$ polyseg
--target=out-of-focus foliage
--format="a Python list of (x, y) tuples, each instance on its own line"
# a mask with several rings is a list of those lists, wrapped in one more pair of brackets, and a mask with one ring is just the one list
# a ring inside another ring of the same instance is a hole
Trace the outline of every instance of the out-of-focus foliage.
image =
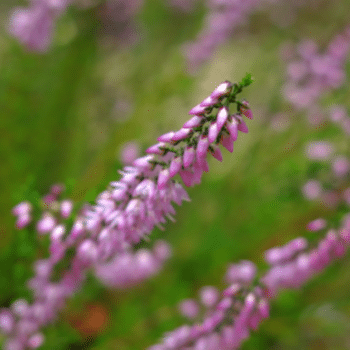
[[(66, 183), (67, 195), (77, 201), (93, 201), (98, 193), (117, 177), (120, 150), (125, 142), (136, 140), (144, 151), (161, 134), (180, 127), (187, 118), (188, 110), (198, 103), (222, 81), (240, 79), (247, 71), (253, 74), (255, 81), (246, 94), (256, 119), (250, 126), (250, 132), (236, 143), (234, 157), (227, 152), (222, 164), (210, 163), (211, 171), (203, 177), (203, 184), (189, 191), (192, 201), (177, 210), (177, 222), (167, 224), (164, 232), (157, 230), (151, 235), (152, 241), (162, 236), (173, 245), (173, 259), (158, 276), (136, 288), (120, 291), (107, 290), (91, 277), (80, 294), (70, 301), (59, 322), (49, 327), (45, 333), (47, 339), (42, 349), (138, 350), (155, 343), (163, 333), (185, 322), (176, 312), (176, 304), (183, 298), (194, 297), (201, 286), (210, 284), (223, 287), (222, 278), (228, 262), (250, 259), (263, 268), (262, 251), (304, 234), (307, 222), (317, 217), (333, 218), (337, 213), (316, 203), (305, 201), (300, 189), (315, 170), (305, 156), (304, 149), (308, 141), (326, 139), (339, 141), (337, 128), (327, 124), (314, 128), (307, 123), (305, 115), (292, 109), (282, 98), (281, 90), (285, 77), (285, 67), (279, 56), (279, 49), (286, 40), (296, 43), (306, 37), (324, 45), (348, 23), (349, 1), (323, 1), (317, 9), (306, 7), (298, 9), (296, 22), (285, 28), (275, 25), (264, 11), (254, 14), (246, 27), (230, 39), (195, 76), (188, 75), (181, 51), (182, 43), (194, 38), (201, 26), (205, 10), (201, 3), (194, 12), (183, 13), (166, 6), (165, 1), (147, 1), (135, 19), (138, 24), (137, 40), (130, 47), (119, 40), (117, 34), (106, 33), (94, 8), (84, 11), (72, 7), (58, 22), (52, 49), (46, 54), (29, 53), (6, 33), (6, 21), (13, 2), (3, 1), (0, 5), (1, 30), (0, 35), (0, 190), (2, 201), (0, 209), (0, 305), (5, 307), (18, 297), (31, 297), (24, 284), (31, 275), (31, 262), (44, 254), (43, 248), (31, 232), (16, 232), (10, 211), (15, 204), (23, 200), (35, 201), (48, 191), (52, 183)], [(270, 319), (243, 345), (243, 349), (349, 349), (350, 293), (350, 261), (347, 256), (299, 291), (282, 292), (274, 304)], [(349, 107), (349, 83), (350, 65), (347, 63), (347, 79), (344, 87), (326, 96), (323, 102), (325, 109), (335, 102)], [(290, 127), (277, 133), (271, 126), (271, 119), (278, 112), (289, 119)]]

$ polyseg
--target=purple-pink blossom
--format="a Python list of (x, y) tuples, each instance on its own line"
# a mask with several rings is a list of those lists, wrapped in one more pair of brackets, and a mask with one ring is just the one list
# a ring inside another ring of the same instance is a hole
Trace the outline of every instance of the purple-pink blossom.
[(306, 150), (306, 154), (309, 159), (316, 160), (326, 160), (330, 158), (334, 151), (334, 148), (332, 144), (328, 142), (324, 141), (321, 141), (317, 142), (310, 142), (307, 146)]

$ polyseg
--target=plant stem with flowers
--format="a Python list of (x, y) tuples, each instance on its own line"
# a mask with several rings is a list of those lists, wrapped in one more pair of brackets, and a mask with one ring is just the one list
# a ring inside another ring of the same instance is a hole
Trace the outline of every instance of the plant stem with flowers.
[[(147, 156), (135, 160), (132, 166), (126, 166), (120, 173), (123, 177), (118, 181), (110, 183), (110, 187), (99, 195), (94, 206), (85, 206), (78, 213), (70, 226), (68, 221), (73, 209), (72, 203), (66, 200), (58, 201), (61, 190), (56, 186), (52, 188), (51, 193), (44, 198), (47, 209), (34, 226), (39, 236), (49, 236), (49, 258), (39, 260), (34, 264), (35, 276), (27, 284), (33, 292), (34, 302), (30, 305), (24, 300), (16, 300), (9, 309), (2, 310), (0, 314), (0, 328), (9, 337), (5, 345), (5, 350), (21, 350), (29, 348), (38, 348), (44, 340), (41, 329), (56, 319), (60, 310), (65, 306), (66, 300), (80, 289), (90, 269), (106, 285), (122, 288), (135, 284), (151, 276), (159, 270), (162, 264), (170, 255), (170, 250), (166, 243), (158, 242), (152, 251), (146, 250), (132, 251), (134, 246), (151, 233), (155, 225), (160, 226), (166, 222), (166, 216), (172, 220), (175, 212), (171, 202), (181, 205), (183, 200), (189, 200), (187, 193), (178, 181), (173, 179), (178, 173), (187, 187), (200, 183), (203, 172), (209, 172), (207, 157), (208, 153), (222, 162), (222, 156), (219, 145), (223, 145), (228, 151), (233, 152), (233, 145), (238, 136), (238, 131), (247, 133), (248, 129), (242, 117), (254, 118), (247, 102), (237, 100), (237, 95), (253, 81), (248, 74), (241, 83), (235, 84), (225, 81), (214, 90), (209, 97), (190, 110), (189, 114), (194, 116), (178, 131), (165, 134), (158, 138), (159, 142), (146, 150)], [(21, 229), (32, 224), (32, 205), (25, 202), (18, 205), (13, 211), (17, 218), (17, 228)], [(68, 263), (68, 268), (60, 272), (62, 278), (53, 282), (53, 276), (58, 264), (63, 262)], [(237, 106), (234, 111), (229, 110), (231, 105)]]

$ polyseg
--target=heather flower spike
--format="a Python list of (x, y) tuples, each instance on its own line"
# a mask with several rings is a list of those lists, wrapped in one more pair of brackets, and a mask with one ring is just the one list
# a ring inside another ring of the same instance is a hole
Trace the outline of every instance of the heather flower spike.
[[(272, 265), (261, 277), (257, 278), (257, 269), (254, 263), (250, 261), (243, 261), (229, 266), (226, 275), (226, 282), (231, 284), (220, 293), (216, 288), (208, 286), (201, 289), (199, 295), (202, 305), (192, 299), (186, 299), (179, 304), (179, 309), (182, 315), (189, 319), (195, 319), (194, 325), (183, 326), (165, 334), (162, 343), (148, 348), (148, 350), (168, 349), (177, 350), (217, 349), (224, 350), (238, 349), (249, 335), (251, 330), (257, 330), (261, 322), (270, 316), (270, 308), (269, 299), (275, 298), (279, 290), (287, 288), (298, 288), (333, 262), (344, 255), (350, 243), (350, 226), (349, 213), (343, 217), (343, 225), (337, 230), (331, 230), (322, 238), (314, 248), (309, 248), (306, 239), (302, 238), (295, 239), (280, 247), (273, 248), (265, 252), (265, 258)], [(198, 314), (205, 315), (202, 319), (198, 320)], [(320, 219), (313, 224), (320, 226)]]
[[(45, 211), (34, 225), (38, 234), (49, 241), (49, 257), (35, 263), (35, 275), (27, 284), (33, 292), (34, 300), (31, 305), (18, 301), (13, 304), (10, 310), (0, 310), (0, 329), (9, 336), (4, 349), (23, 349), (40, 347), (44, 339), (39, 330), (49, 323), (53, 322), (69, 297), (80, 289), (88, 270), (92, 270), (97, 278), (106, 285), (121, 288), (126, 288), (142, 281), (158, 272), (170, 255), (170, 249), (166, 243), (157, 243), (152, 251), (144, 249), (133, 250), (134, 246), (150, 234), (155, 225), (162, 229), (167, 217), (171, 220), (176, 212), (171, 202), (181, 205), (183, 201), (190, 201), (188, 195), (180, 183), (172, 178), (178, 175), (187, 187), (200, 183), (203, 172), (210, 171), (207, 159), (208, 152), (221, 161), (220, 143), (231, 151), (235, 139), (232, 135), (232, 125), (237, 125), (237, 130), (245, 130), (241, 113), (230, 115), (230, 104), (236, 104), (237, 109), (242, 103), (237, 100), (237, 96), (247, 84), (243, 80), (241, 84), (222, 83), (214, 91), (210, 97), (205, 100), (204, 106), (198, 105), (189, 112), (195, 116), (178, 131), (166, 133), (158, 138), (159, 142), (146, 150), (147, 155), (132, 161), (132, 166), (125, 166), (121, 172), (121, 180), (111, 182), (109, 188), (99, 195), (94, 206), (85, 206), (78, 213), (71, 224), (69, 220), (73, 211), (72, 201), (58, 199), (63, 189), (58, 186), (53, 187), (48, 195), (43, 200)], [(14, 208), (13, 212), (17, 219), (17, 228), (23, 228), (31, 222), (32, 205), (24, 202)], [(218, 299), (218, 292), (211, 288), (202, 291), (202, 303), (208, 307), (215, 307)], [(209, 332), (222, 321), (222, 310), (213, 314), (199, 331)], [(61, 272), (62, 276), (60, 280), (53, 280), (53, 271), (64, 258), (69, 267)], [(208, 137), (208, 127), (217, 123), (217, 130)], [(184, 327), (178, 334), (184, 340), (188, 335)], [(196, 314), (193, 304), (191, 310), (186, 313), (190, 316)], [(28, 322), (33, 326), (23, 329), (19, 326)], [(65, 254), (69, 248), (73, 253), (69, 257)], [(221, 308), (225, 308), (226, 303), (221, 303)]]

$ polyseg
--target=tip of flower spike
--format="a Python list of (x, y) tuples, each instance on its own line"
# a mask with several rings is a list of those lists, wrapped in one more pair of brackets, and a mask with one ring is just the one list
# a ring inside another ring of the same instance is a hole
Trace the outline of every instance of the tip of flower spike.
[(241, 86), (246, 87), (250, 85), (254, 80), (251, 74), (247, 73), (245, 77), (242, 80), (240, 84)]

